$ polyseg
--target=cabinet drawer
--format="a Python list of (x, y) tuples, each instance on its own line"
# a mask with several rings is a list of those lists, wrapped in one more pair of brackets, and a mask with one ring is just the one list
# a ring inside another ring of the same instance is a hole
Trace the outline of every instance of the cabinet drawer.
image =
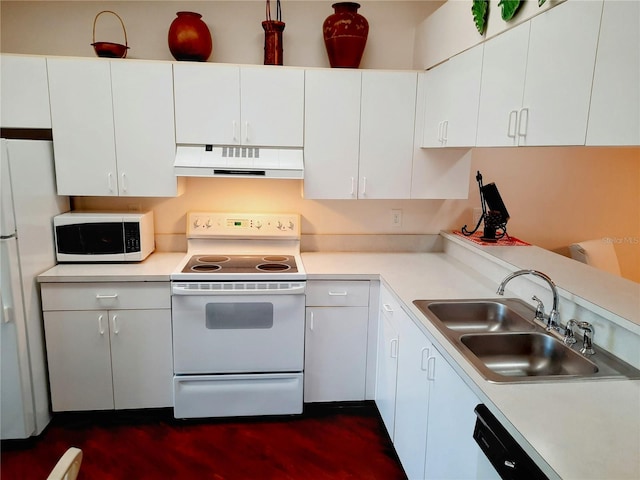
[(308, 281), (306, 289), (306, 306), (368, 306), (369, 300), (369, 281)]
[(65, 310), (123, 309), (154, 309), (171, 308), (169, 282), (100, 282), (98, 283), (47, 283), (41, 284), (42, 304), (44, 311)]

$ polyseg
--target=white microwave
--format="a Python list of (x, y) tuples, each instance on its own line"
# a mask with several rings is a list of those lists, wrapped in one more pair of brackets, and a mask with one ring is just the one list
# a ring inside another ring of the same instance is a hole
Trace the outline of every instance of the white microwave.
[(56, 249), (56, 257), (59, 262), (80, 262), (84, 263), (103, 262), (134, 262), (143, 260), (155, 249), (153, 211), (140, 213), (134, 212), (121, 213), (113, 212), (78, 212), (72, 211), (54, 217), (54, 226)]

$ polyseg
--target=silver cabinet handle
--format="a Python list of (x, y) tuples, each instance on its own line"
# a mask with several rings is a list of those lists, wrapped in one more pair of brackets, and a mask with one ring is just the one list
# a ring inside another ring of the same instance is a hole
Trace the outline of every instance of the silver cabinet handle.
[(345, 291), (341, 292), (337, 292), (329, 291), (328, 294), (330, 296), (347, 296), (348, 294), (349, 293)]
[(309, 327), (310, 331), (313, 331), (314, 329), (314, 313), (312, 309), (310, 312), (310, 322)]
[(126, 176), (126, 173), (122, 173), (121, 175), (122, 183), (122, 188), (123, 192), (126, 192), (128, 188), (128, 184)]
[(519, 137), (526, 137), (528, 129), (528, 117), (529, 111), (528, 107), (524, 107), (519, 110), (518, 117), (518, 125), (517, 132)]
[(111, 193), (112, 192), (114, 191), (113, 184), (113, 175), (110, 171), (108, 174), (108, 189)]
[(422, 371), (427, 371), (428, 367), (429, 360), (430, 356), (429, 349), (428, 347), (424, 347), (421, 352), (421, 363), (420, 367)]
[(98, 323), (99, 331), (100, 335), (104, 335), (105, 331), (103, 324), (103, 315), (99, 315), (98, 318)]
[(383, 308), (386, 312), (391, 313), (393, 313), (393, 310), (389, 304), (383, 304)]
[(100, 294), (96, 294), (96, 299), (100, 300), (105, 299), (114, 299), (118, 297), (118, 296), (117, 292), (116, 294), (106, 295)]
[[(515, 139), (517, 131), (517, 122), (518, 124), (517, 118), (518, 120), (517, 114), (518, 114), (517, 110), (513, 110), (509, 112), (507, 137)], [(511, 133), (512, 131), (512, 124), (513, 126), (513, 133)]]
[(390, 347), (390, 354), (391, 358), (397, 358), (398, 356), (398, 339), (395, 339), (395, 338), (391, 340)]
[(119, 334), (119, 329), (117, 321), (118, 315), (114, 315), (112, 319), (113, 331), (114, 334), (117, 335)]

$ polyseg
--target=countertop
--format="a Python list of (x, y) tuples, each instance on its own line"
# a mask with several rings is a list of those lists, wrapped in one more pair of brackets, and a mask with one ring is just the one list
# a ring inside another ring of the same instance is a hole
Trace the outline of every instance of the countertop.
[[(302, 259), (309, 279), (381, 280), (392, 290), (409, 315), (431, 340), (437, 343), (439, 351), (533, 458), (541, 463), (546, 473), (552, 478), (573, 479), (640, 479), (640, 381), (618, 380), (578, 381), (541, 384), (493, 384), (484, 380), (471, 365), (420, 311), (411, 302), (416, 299), (495, 298), (496, 284), (470, 266), (444, 253), (302, 253)], [(159, 253), (153, 254), (142, 262), (127, 264), (60, 264), (38, 276), (39, 282), (122, 281), (168, 281), (171, 274), (186, 253)], [(525, 253), (504, 251), (500, 253), (508, 264), (520, 260), (511, 258)]]
[(169, 281), (171, 274), (186, 254), (185, 252), (155, 252), (141, 262), (123, 263), (99, 263), (89, 264), (71, 263), (59, 264), (36, 277), (40, 283), (55, 282), (95, 282), (116, 281), (120, 282), (135, 281)]
[(406, 311), (430, 338), (436, 341), (440, 351), (478, 396), (492, 411), (534, 459), (544, 459), (547, 474), (565, 479), (640, 479), (640, 381), (620, 380), (575, 381), (540, 384), (493, 384), (484, 380), (471, 365), (420, 311), (411, 302), (416, 299), (479, 298), (495, 298), (496, 284), (466, 265), (442, 253), (355, 254), (351, 253), (304, 253), (302, 257), (309, 279), (380, 279), (394, 292)]

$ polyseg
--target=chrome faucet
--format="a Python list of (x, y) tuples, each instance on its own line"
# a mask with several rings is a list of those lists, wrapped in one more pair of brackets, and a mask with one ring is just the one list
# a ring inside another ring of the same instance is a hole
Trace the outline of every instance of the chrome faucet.
[(518, 270), (505, 277), (499, 286), (496, 293), (499, 295), (504, 295), (504, 290), (508, 282), (517, 277), (520, 276), (529, 274), (542, 279), (548, 283), (553, 295), (553, 302), (552, 309), (547, 317), (544, 313), (544, 307), (539, 299), (535, 295), (532, 299), (537, 302), (538, 305), (536, 309), (536, 319), (540, 320), (544, 322), (546, 320), (546, 331), (560, 330), (558, 305), (559, 303), (559, 297), (555, 283), (545, 274), (536, 270)]

